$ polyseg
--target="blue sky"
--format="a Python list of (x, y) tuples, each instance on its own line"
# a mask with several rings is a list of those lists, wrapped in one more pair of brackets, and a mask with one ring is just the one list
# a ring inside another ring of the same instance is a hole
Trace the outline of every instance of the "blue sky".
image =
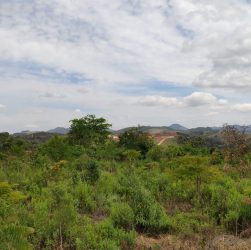
[(144, 125), (168, 125), (172, 123), (180, 123), (188, 127), (221, 125), (225, 123), (251, 124), (251, 8), (250, 1), (242, 0), (116, 0), (48, 0), (40, 1), (13, 0), (0, 2), (0, 130), (13, 132), (23, 130), (45, 130), (58, 126), (69, 126), (69, 120), (91, 113), (107, 118), (115, 129), (139, 124)]

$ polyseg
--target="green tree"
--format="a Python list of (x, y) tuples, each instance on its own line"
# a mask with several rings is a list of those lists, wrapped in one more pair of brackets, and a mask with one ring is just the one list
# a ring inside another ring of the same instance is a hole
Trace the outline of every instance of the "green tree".
[(232, 126), (225, 124), (221, 133), (224, 144), (224, 154), (225, 162), (230, 165), (233, 166), (241, 164), (244, 160), (244, 156), (248, 151), (249, 149), (247, 137), (245, 133), (245, 130), (240, 131), (234, 126)]
[(196, 156), (186, 156), (181, 158), (176, 162), (178, 163), (178, 167), (174, 169), (174, 172), (173, 172), (177, 179), (190, 180), (194, 183), (196, 190), (197, 197), (201, 195), (201, 188), (202, 184), (209, 180), (212, 174), (211, 175), (210, 169), (208, 166), (208, 158), (204, 157)]
[(102, 118), (96, 118), (95, 115), (88, 115), (84, 117), (79, 119), (75, 119), (71, 120), (71, 124), (69, 134), (69, 138), (71, 142), (78, 145), (89, 146), (95, 146), (95, 145), (104, 143), (107, 139), (109, 134), (109, 129), (112, 125), (107, 123), (106, 119)]
[(53, 138), (52, 138), (41, 146), (40, 149), (41, 153), (44, 155), (48, 155), (52, 160), (57, 161), (64, 160), (69, 158), (71, 154), (71, 149), (69, 144), (65, 137), (54, 136)]
[(119, 137), (119, 142), (120, 146), (122, 146), (128, 149), (133, 149), (141, 152), (141, 153), (144, 157), (150, 149), (154, 146), (154, 143), (147, 133), (142, 132), (139, 128), (132, 128), (122, 133)]

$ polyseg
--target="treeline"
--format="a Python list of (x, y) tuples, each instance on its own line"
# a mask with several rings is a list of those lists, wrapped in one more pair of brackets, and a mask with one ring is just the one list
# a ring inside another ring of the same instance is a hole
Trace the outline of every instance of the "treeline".
[(221, 134), (222, 147), (207, 143), (204, 138), (179, 135), (175, 145), (157, 146), (149, 136), (137, 128), (133, 128), (121, 134), (117, 143), (109, 135), (110, 124), (103, 118), (96, 118), (93, 114), (79, 119), (72, 120), (68, 136), (56, 136), (41, 144), (33, 144), (5, 133), (0, 133), (0, 249), (90, 249), (98, 250), (133, 249), (138, 248), (136, 238), (142, 234), (154, 237), (165, 234), (175, 235), (179, 237), (198, 235), (202, 236), (201, 247), (208, 240), (209, 236), (222, 232), (238, 235), (247, 235), (251, 219), (251, 171), (250, 167), (251, 153), (249, 140), (245, 133), (225, 124)]

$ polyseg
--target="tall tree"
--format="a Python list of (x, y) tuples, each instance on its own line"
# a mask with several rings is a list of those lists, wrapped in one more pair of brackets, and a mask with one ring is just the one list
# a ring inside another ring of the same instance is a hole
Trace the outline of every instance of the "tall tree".
[(241, 130), (243, 131), (238, 130), (235, 126), (232, 126), (225, 124), (221, 133), (224, 144), (224, 157), (226, 162), (230, 165), (235, 165), (241, 163), (244, 155), (248, 152), (248, 144), (247, 137), (245, 133), (245, 129)]
[(95, 115), (88, 115), (84, 117), (79, 119), (75, 119), (71, 120), (71, 124), (69, 134), (69, 138), (72, 143), (80, 145), (88, 146), (92, 146), (103, 143), (107, 140), (109, 133), (109, 129), (111, 126), (111, 124), (107, 123), (106, 119), (102, 118), (96, 118)]

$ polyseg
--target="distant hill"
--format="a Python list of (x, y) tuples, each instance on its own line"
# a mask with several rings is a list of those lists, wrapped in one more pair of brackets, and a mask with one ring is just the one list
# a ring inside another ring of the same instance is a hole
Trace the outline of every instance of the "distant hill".
[[(153, 126), (142, 126), (138, 127), (141, 131), (146, 133), (153, 134), (166, 133), (175, 131), (171, 128), (166, 126), (157, 127)], [(114, 134), (120, 134), (134, 127), (126, 127), (128, 128), (124, 128), (116, 131), (113, 131)]]
[(178, 131), (185, 131), (189, 129), (179, 124), (173, 124), (169, 126), (170, 129)]
[(243, 126), (238, 125), (234, 125), (234, 127), (238, 129), (240, 131), (241, 131), (245, 130), (246, 133), (251, 133), (251, 125)]
[[(138, 128), (142, 131), (146, 133), (153, 134), (157, 134), (168, 133), (173, 132), (186, 131), (189, 129), (179, 124), (173, 124), (169, 126), (139, 126)], [(115, 131), (112, 132), (115, 134), (120, 134), (134, 127), (128, 127)]]
[(15, 137), (19, 137), (24, 139), (30, 142), (35, 144), (39, 144), (47, 141), (57, 134), (53, 133), (43, 132), (30, 132), (24, 131), (26, 132), (16, 133), (12, 135)]
[[(198, 127), (189, 129), (179, 124), (176, 124), (176, 123), (169, 126), (139, 126), (140, 130), (146, 133), (153, 134), (162, 134), (174, 132), (178, 132), (188, 134), (193, 136), (197, 136), (201, 135), (210, 136), (218, 134), (221, 131), (222, 127)], [(48, 130), (49, 131), (28, 131), (28, 130), (12, 134), (15, 136), (30, 138), (43, 138), (42, 140), (46, 139), (44, 138), (49, 138), (54, 135), (64, 135), (68, 134), (69, 130), (69, 128), (60, 127), (56, 127), (56, 128)], [(236, 125), (232, 125), (235, 126), (241, 132), (244, 128), (246, 132), (246, 133), (251, 134), (251, 125), (246, 126)], [(117, 135), (118, 135), (134, 127), (127, 127), (122, 129), (116, 130), (109, 130), (112, 134)]]
[(215, 128), (207, 127), (199, 127), (195, 128), (189, 129), (183, 132), (192, 136), (196, 136), (207, 135), (217, 134), (220, 130), (221, 129), (217, 129), (214, 127)]
[(59, 134), (63, 134), (63, 135), (68, 133), (69, 131), (69, 129), (67, 128), (61, 127), (57, 127), (53, 129), (46, 131), (49, 133)]

